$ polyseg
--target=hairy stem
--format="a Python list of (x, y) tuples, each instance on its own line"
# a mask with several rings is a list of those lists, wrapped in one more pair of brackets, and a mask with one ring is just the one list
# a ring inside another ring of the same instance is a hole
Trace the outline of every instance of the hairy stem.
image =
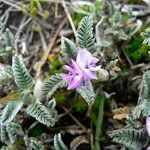
[(100, 138), (100, 137), (102, 134), (102, 129), (101, 131), (102, 127), (103, 118), (104, 110), (104, 99), (105, 101), (104, 97), (98, 97), (98, 99), (100, 102), (99, 106), (99, 110), (98, 115), (96, 128), (95, 137), (95, 144), (94, 148), (95, 146), (94, 150), (100, 150), (101, 149), (100, 146), (100, 142), (99, 144)]

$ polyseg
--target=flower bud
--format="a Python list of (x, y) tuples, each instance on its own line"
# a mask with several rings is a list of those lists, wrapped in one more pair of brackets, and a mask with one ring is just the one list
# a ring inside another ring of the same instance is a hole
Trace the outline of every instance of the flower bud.
[(108, 80), (109, 80), (109, 72), (106, 70), (101, 68), (97, 70), (96, 69), (96, 73), (99, 81), (104, 82)]
[(37, 79), (35, 85), (34, 90), (34, 94), (35, 98), (40, 99), (42, 95), (42, 91), (43, 83), (41, 79)]

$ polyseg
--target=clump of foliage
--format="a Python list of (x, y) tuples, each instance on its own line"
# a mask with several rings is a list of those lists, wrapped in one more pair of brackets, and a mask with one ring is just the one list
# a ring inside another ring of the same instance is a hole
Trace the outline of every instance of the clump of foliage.
[(48, 2), (42, 2), (38, 0), (31, 0), (29, 4), (30, 5), (21, 2), (20, 5), (22, 9), (22, 10), (24, 13), (24, 14), (29, 16), (33, 18), (38, 17), (36, 16), (40, 16), (42, 20), (44, 20), (48, 19), (48, 18), (50, 15), (49, 11), (44, 9), (43, 6), (48, 4), (46, 3)]
[(1, 22), (0, 23), (0, 32), (1, 36), (0, 41), (0, 56), (5, 56), (5, 57), (9, 55), (10, 54), (12, 49), (13, 49), (14, 45), (13, 38), (13, 34), (9, 31), (8, 27), (6, 30), (5, 28), (5, 24)]
[[(150, 104), (150, 71), (146, 71), (143, 76), (143, 79), (141, 88), (138, 100), (137, 106), (132, 108), (131, 107), (131, 111), (128, 116), (126, 120), (126, 126), (122, 129), (116, 130), (109, 134), (113, 141), (118, 143), (122, 145), (122, 148), (127, 149), (131, 149), (140, 150), (149, 146), (149, 136), (145, 128), (145, 120), (150, 114), (150, 108), (149, 110)], [(145, 33), (142, 33), (142, 35), (146, 38), (143, 43), (146, 44), (148, 44), (148, 31), (147, 29)]]
[[(7, 103), (6, 104), (1, 113), (1, 120), (0, 124), (1, 136), (0, 135), (1, 139), (2, 142), (15, 143), (17, 139), (16, 137), (18, 136), (23, 139), (24, 139), (25, 142), (27, 147), (31, 149), (38, 149), (35, 147), (40, 147), (38, 148), (39, 150), (42, 145), (37, 141), (33, 140), (29, 138), (23, 138), (26, 136), (22, 129), (21, 125), (18, 123), (13, 121), (16, 116), (23, 106), (28, 114), (35, 118), (41, 123), (42, 123), (48, 127), (54, 126), (54, 125), (58, 119), (57, 111), (55, 109), (56, 104), (54, 99), (50, 100), (46, 107), (38, 97), (35, 97), (34, 93), (35, 81), (31, 76), (24, 63), (23, 59), (20, 55), (16, 54), (13, 57), (12, 62), (12, 66), (8, 65), (5, 65), (1, 64), (1, 73), (0, 71), (1, 77), (0, 75), (1, 86), (4, 86), (8, 80), (13, 80), (14, 82), (10, 90), (14, 90), (6, 96), (1, 99), (1, 104)], [(13, 36), (8, 37), (10, 38), (10, 42), (5, 42), (6, 45), (4, 45), (3, 54), (8, 53), (13, 53), (12, 49), (10, 49), (12, 45), (10, 45), (13, 40)], [(4, 34), (7, 38), (8, 32), (12, 35), (8, 30), (7, 28), (5, 33), (4, 31)], [(3, 59), (5, 59), (7, 55), (1, 55)], [(8, 48), (9, 46), (9, 50), (8, 52)], [(3, 28), (0, 29), (3, 30)]]
[[(37, 141), (27, 137), (23, 131), (19, 123), (13, 121), (15, 117), (19, 112), (21, 108), (25, 108), (26, 113), (34, 118), (41, 123), (47, 126), (47, 127), (51, 127), (55, 125), (55, 124), (58, 119), (57, 111), (55, 109), (56, 104), (55, 99), (50, 100), (54, 93), (58, 88), (62, 88), (67, 86), (68, 82), (62, 79), (62, 73), (53, 75), (44, 82), (42, 88), (42, 94), (37, 96), (35, 89), (37, 85), (36, 86), (36, 81), (30, 74), (24, 63), (22, 56), (15, 54), (12, 59), (12, 66), (10, 66), (11, 72), (11, 77), (12, 76), (11, 80), (15, 80), (12, 89), (16, 89), (11, 93), (2, 99), (2, 102), (7, 104), (2, 111), (1, 118), (1, 141), (4, 142), (8, 141), (10, 143), (15, 143), (18, 135), (23, 138), (25, 143), (28, 148), (37, 149), (41, 149), (42, 145)], [(63, 53), (67, 60), (71, 58), (74, 59), (77, 55), (77, 50), (80, 48), (86, 48), (89, 52), (93, 53), (95, 48), (94, 44), (93, 25), (92, 18), (87, 16), (83, 18), (81, 22), (77, 31), (76, 39), (78, 46), (78, 48), (73, 42), (63, 36), (61, 40), (62, 44), (61, 43)], [(77, 90), (80, 94), (90, 106), (94, 103), (96, 97), (93, 86), (91, 81), (87, 80), (84, 84), (80, 86)], [(66, 149), (61, 140), (60, 133), (54, 137), (54, 146), (58, 149), (57, 147), (63, 147), (63, 149)], [(11, 132), (8, 131), (10, 124), (13, 131)], [(46, 107), (45, 102), (48, 102)], [(1, 83), (2, 86), (5, 82)], [(4, 68), (7, 69), (7, 67)]]

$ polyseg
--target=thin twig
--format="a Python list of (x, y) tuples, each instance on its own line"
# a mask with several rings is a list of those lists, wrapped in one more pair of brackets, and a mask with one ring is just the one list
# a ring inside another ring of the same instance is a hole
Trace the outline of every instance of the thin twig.
[(143, 81), (141, 81), (140, 88), (140, 90), (138, 100), (137, 105), (140, 105), (143, 93), (143, 90), (144, 86)]
[(74, 35), (76, 35), (76, 28), (75, 27), (72, 19), (68, 9), (64, 0), (62, 0), (62, 4), (63, 6), (68, 19), (72, 28)]
[(36, 0), (37, 6), (40, 12), (44, 11), (43, 10), (43, 9), (40, 2), (38, 1), (40, 0)]
[[(43, 0), (46, 2), (48, 2), (55, 3), (56, 1), (57, 0)], [(72, 3), (70, 2), (64, 2), (68, 5), (70, 5)], [(57, 3), (62, 3), (60, 2), (62, 1), (58, 0), (57, 1)], [(44, 1), (42, 0), (38, 0), (40, 1)], [(27, 0), (29, 1), (31, 0)]]
[(21, 11), (22, 11), (22, 8), (18, 6), (18, 5), (11, 2), (7, 0), (0, 0), (0, 1), (4, 3), (17, 9)]
[(96, 27), (95, 31), (96, 29), (95, 33), (96, 31), (96, 39), (97, 45), (98, 45), (102, 46), (103, 44), (102, 38), (103, 39), (101, 36), (100, 27), (103, 21), (104, 21), (104, 17), (102, 16), (101, 20), (97, 23)]
[[(90, 145), (92, 150), (93, 150), (93, 145), (94, 141), (93, 134), (93, 123), (91, 118), (90, 123)], [(90, 116), (88, 117), (92, 118), (92, 112), (93, 114), (92, 107), (89, 107), (89, 111), (90, 115), (89, 113)]]
[(52, 39), (51, 38), (51, 42), (48, 44), (47, 49), (47, 50), (44, 54), (42, 58), (42, 62), (44, 62), (45, 63), (50, 52), (59, 34), (61, 30), (65, 24), (67, 20), (67, 18), (64, 18), (63, 20), (57, 29)]
[(41, 32), (39, 32), (42, 43), (43, 50), (46, 51), (47, 49), (47, 45), (43, 34), (41, 30), (39, 31)]
[(56, 0), (55, 5), (55, 18), (57, 18), (58, 14), (58, 0)]
[(143, 24), (143, 23), (139, 18), (136, 22), (136, 26), (134, 30), (130, 33), (130, 36), (132, 36), (136, 34), (141, 28)]
[(132, 69), (135, 70), (133, 69), (138, 69), (144, 67), (145, 65), (145, 63), (142, 63), (134, 65), (130, 68)]
[(15, 38), (17, 42), (23, 29), (31, 20), (31, 18), (28, 18), (26, 21), (26, 17), (24, 17), (21, 22), (20, 27), (19, 25), (18, 30), (16, 34), (15, 33)]
[(63, 20), (57, 29), (49, 44), (48, 45), (46, 50), (45, 50), (43, 55), (39, 63), (40, 65), (38, 68), (36, 75), (37, 79), (40, 75), (41, 73), (41, 68), (43, 67), (47, 60), (49, 54), (58, 36), (61, 30), (65, 24), (67, 20), (67, 18), (64, 18)]
[(28, 129), (27, 132), (27, 136), (29, 132), (40, 123), (37, 121), (36, 121), (32, 124), (31, 125)]
[[(74, 121), (75, 122), (82, 128), (84, 132), (87, 132), (87, 128), (81, 123), (70, 113), (68, 113), (69, 115)], [(68, 111), (65, 107), (61, 107), (66, 111), (64, 112), (68, 112)]]
[(124, 54), (127, 60), (131, 67), (133, 66), (133, 64), (131, 60), (127, 54), (126, 53), (124, 49), (122, 49), (122, 51)]
[(4, 19), (9, 13), (9, 12), (14, 8), (10, 7), (1, 15), (0, 20), (4, 20)]
[(41, 20), (38, 18), (34, 18), (34, 21), (36, 25), (37, 23), (41, 25), (41, 27), (42, 27), (49, 30), (53, 30), (53, 26), (50, 24)]

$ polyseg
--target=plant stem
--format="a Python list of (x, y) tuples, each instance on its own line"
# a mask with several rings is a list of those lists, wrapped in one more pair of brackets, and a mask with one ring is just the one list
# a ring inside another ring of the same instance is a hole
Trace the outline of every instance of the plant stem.
[(64, 0), (60, 0), (62, 1), (62, 5), (64, 8), (66, 14), (69, 21), (74, 34), (75, 37), (76, 35), (76, 29), (72, 19), (69, 11), (65, 1)]
[(66, 107), (65, 109), (64, 105), (62, 108), (67, 112), (68, 112), (69, 116), (71, 117), (73, 121), (77, 123), (79, 126), (80, 127), (82, 128), (85, 133), (87, 132), (87, 128), (81, 123), (69, 112), (68, 111)]
[(102, 127), (103, 118), (104, 110), (104, 102), (105, 98), (103, 97), (99, 98), (98, 99), (100, 100), (99, 109), (98, 115), (96, 128), (95, 139), (95, 143), (94, 150), (101, 150), (99, 140), (100, 142), (100, 137), (102, 134), (102, 129), (101, 131)]

